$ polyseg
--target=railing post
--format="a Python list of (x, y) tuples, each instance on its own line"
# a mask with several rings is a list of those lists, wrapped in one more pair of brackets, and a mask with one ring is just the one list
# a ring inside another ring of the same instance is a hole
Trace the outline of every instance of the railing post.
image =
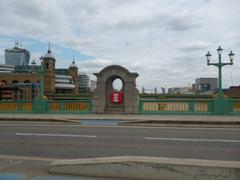
[(38, 99), (33, 102), (34, 107), (33, 105), (33, 111), (36, 113), (47, 113), (47, 106), (48, 104), (47, 103), (48, 101), (44, 99)]
[(225, 97), (216, 97), (215, 99), (214, 97), (213, 107), (213, 111), (215, 115), (222, 115), (227, 114), (227, 104), (225, 99), (223, 98)]
[(192, 112), (190, 113), (194, 112), (194, 106), (195, 102), (191, 101), (189, 101), (189, 112)]

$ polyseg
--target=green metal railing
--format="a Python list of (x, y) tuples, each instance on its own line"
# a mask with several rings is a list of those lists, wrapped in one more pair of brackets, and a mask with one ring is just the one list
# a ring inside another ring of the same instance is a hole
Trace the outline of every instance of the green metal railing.
[(92, 109), (92, 104), (91, 100), (79, 100), (75, 101), (67, 100), (61, 101), (63, 100), (59, 100), (57, 101), (48, 101), (47, 104), (47, 113), (91, 113)]
[(92, 104), (91, 99), (88, 99), (84, 100), (64, 100), (52, 101), (46, 100), (26, 101), (0, 101), (0, 113), (73, 113), (71, 114), (77, 113), (75, 114), (82, 113), (91, 113), (92, 111)]
[(33, 111), (33, 103), (28, 101), (1, 101), (0, 104), (0, 113), (32, 113)]
[(144, 114), (213, 114), (213, 104), (214, 104), (212, 99), (203, 99), (199, 100), (193, 99), (195, 100), (189, 99), (167, 99), (163, 100), (140, 100), (139, 103), (139, 113)]
[(228, 99), (227, 102), (227, 108), (228, 114), (236, 115), (240, 115), (240, 99)]
[[(240, 99), (211, 98), (212, 99), (169, 99), (147, 100), (147, 99), (139, 101), (139, 114), (165, 114), (206, 115), (240, 115)], [(40, 113), (55, 114), (59, 113), (66, 114), (68, 113), (75, 114), (92, 113), (92, 100), (90, 97), (89, 99), (75, 100), (41, 100), (41, 99), (34, 101), (0, 101), (0, 113)]]
[(140, 100), (139, 103), (139, 113), (142, 114), (183, 114), (202, 115), (240, 115), (240, 99), (224, 99), (215, 98), (211, 99), (181, 99), (149, 100)]

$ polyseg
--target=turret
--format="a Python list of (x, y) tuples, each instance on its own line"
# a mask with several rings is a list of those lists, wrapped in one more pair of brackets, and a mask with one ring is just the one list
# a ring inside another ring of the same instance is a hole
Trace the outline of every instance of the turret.
[(55, 63), (56, 61), (54, 56), (51, 51), (50, 47), (50, 43), (49, 46), (49, 47), (47, 52), (42, 59), (43, 60), (44, 70), (45, 71), (44, 76), (44, 82), (45, 92), (44, 94), (50, 99), (52, 99), (54, 95), (55, 91)]
[(69, 72), (70, 76), (72, 76), (73, 83), (75, 84), (75, 87), (72, 92), (74, 94), (78, 94), (78, 83), (77, 79), (78, 73), (78, 68), (76, 64), (75, 65), (75, 60), (73, 56), (73, 60), (72, 63), (69, 67)]

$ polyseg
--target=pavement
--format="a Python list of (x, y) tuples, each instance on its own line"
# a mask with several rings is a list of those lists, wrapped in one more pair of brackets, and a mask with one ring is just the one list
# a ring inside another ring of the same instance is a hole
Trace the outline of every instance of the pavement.
[[(63, 175), (59, 175), (49, 174), (48, 171), (48, 166), (54, 161), (59, 160), (61, 159), (47, 158), (32, 157), (16, 156), (8, 156), (0, 155), (0, 179), (3, 180), (105, 180), (105, 178), (99, 178), (87, 177), (79, 176)], [(111, 180), (120, 180), (119, 179), (112, 179), (108, 179)]]
[(197, 160), (193, 159), (181, 159), (163, 158), (155, 157), (133, 156), (125, 156), (121, 157), (117, 157), (97, 158), (86, 159), (64, 160), (55, 161), (51, 164), (48, 171), (52, 173), (63, 174), (77, 175), (92, 176), (101, 177), (138, 179), (139, 180), (200, 180), (204, 179), (211, 180), (239, 180), (240, 176), (240, 162), (222, 161)]
[(216, 115), (132, 115), (126, 114), (128, 115), (122, 114), (0, 114), (0, 121), (42, 121), (63, 122), (78, 123), (82, 120), (118, 120), (123, 121), (130, 124), (162, 124), (160, 123), (169, 124), (173, 123), (178, 124), (217, 124), (240, 125), (240, 116), (236, 115), (229, 116), (227, 115), (218, 116)]

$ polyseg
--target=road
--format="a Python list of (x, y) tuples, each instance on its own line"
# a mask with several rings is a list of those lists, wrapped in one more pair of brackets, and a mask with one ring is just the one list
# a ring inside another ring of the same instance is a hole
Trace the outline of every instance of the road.
[(0, 155), (23, 156), (51, 158), (66, 159), (77, 158), (100, 157), (113, 156), (132, 155), (155, 156), (161, 157), (182, 158), (206, 159), (217, 160), (223, 160), (240, 161), (240, 129), (236, 128), (201, 128), (179, 127), (139, 127), (117, 126), (93, 126), (71, 125), (39, 124), (16, 124), (0, 123)]

